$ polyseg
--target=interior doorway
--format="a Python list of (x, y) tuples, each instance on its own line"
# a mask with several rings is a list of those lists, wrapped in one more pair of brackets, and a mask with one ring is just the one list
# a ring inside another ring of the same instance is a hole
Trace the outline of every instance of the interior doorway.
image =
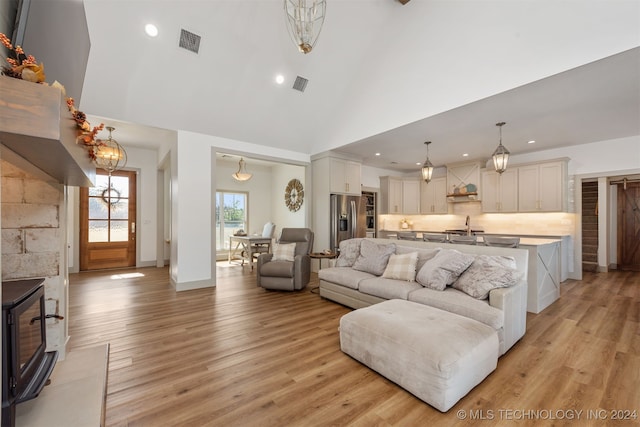
[(582, 186), (582, 271), (588, 271), (593, 272), (598, 271), (598, 207), (598, 181), (583, 181)]
[(106, 171), (98, 169), (96, 173), (96, 184), (93, 188), (80, 188), (80, 271), (114, 268), (133, 267), (136, 263), (136, 171), (117, 171), (110, 174)]

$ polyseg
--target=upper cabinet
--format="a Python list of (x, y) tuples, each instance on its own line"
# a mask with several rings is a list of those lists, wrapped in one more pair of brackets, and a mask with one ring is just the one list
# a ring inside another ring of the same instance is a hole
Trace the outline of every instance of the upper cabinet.
[(360, 163), (353, 161), (335, 158), (329, 158), (329, 166), (330, 192), (336, 194), (344, 194), (361, 195), (361, 167)]
[(420, 184), (421, 180), (420, 178), (414, 179), (408, 179), (406, 178), (402, 180), (402, 214), (420, 214), (420, 196), (421, 188)]
[(566, 193), (567, 179), (567, 162), (564, 160), (523, 166), (518, 167), (518, 211), (523, 212), (543, 212), (566, 211), (567, 207)]
[(420, 214), (420, 179), (416, 178), (405, 178), (390, 176), (380, 177), (380, 214)]
[(517, 168), (512, 168), (500, 174), (494, 171), (489, 170), (482, 172), (482, 211), (486, 213), (497, 213), (518, 212), (518, 172)]
[(380, 178), (380, 214), (402, 214), (402, 192), (403, 190), (402, 177), (385, 176)]
[(441, 178), (434, 178), (428, 184), (421, 179), (420, 210), (421, 214), (448, 214), (447, 191), (447, 180), (445, 176)]

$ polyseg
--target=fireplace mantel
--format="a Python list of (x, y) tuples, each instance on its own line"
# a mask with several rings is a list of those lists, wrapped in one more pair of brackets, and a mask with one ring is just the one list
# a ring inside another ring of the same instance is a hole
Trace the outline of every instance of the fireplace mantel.
[(60, 183), (72, 186), (89, 187), (95, 184), (95, 167), (89, 158), (84, 146), (76, 143), (77, 128), (70, 114), (61, 89), (0, 75), (0, 143)]

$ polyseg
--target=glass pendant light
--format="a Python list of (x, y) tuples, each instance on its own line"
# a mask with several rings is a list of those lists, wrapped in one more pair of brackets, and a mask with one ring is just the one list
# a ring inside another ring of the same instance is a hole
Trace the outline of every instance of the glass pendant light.
[(245, 162), (241, 156), (241, 158), (239, 162), (239, 168), (237, 172), (232, 174), (232, 177), (238, 181), (247, 181), (252, 178), (252, 174), (247, 172), (246, 170), (246, 166)]
[(499, 145), (494, 152), (492, 156), (495, 170), (500, 174), (506, 171), (509, 157), (510, 153), (502, 144), (502, 126), (506, 124), (506, 122), (500, 122), (495, 125), (498, 126), (500, 130), (500, 140)]
[(423, 164), (421, 171), (422, 173), (422, 178), (423, 178), (425, 182), (429, 183), (431, 180), (434, 167), (433, 166), (429, 159), (429, 146), (431, 143), (431, 141), (428, 141), (423, 144), (427, 145), (427, 157)]
[(107, 171), (110, 176), (112, 172), (122, 169), (126, 166), (127, 159), (127, 155), (124, 149), (116, 140), (112, 138), (112, 131), (116, 129), (110, 125), (105, 128), (110, 132), (107, 140), (101, 140), (94, 150), (95, 157), (94, 162), (97, 166)]
[(316, 43), (323, 25), (326, 9), (326, 0), (284, 0), (284, 6), (287, 22), (288, 29), (293, 41), (301, 52), (307, 54), (312, 50)]

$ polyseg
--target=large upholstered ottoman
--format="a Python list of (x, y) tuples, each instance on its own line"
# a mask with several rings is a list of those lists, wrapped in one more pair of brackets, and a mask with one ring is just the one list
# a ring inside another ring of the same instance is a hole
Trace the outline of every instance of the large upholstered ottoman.
[(386, 301), (353, 311), (343, 316), (340, 321), (340, 342), (342, 351), (394, 382), (440, 411), (445, 412), (490, 374), (496, 368), (499, 351), (499, 341), (496, 331), (487, 325), (459, 315), (410, 301), (395, 299)]

